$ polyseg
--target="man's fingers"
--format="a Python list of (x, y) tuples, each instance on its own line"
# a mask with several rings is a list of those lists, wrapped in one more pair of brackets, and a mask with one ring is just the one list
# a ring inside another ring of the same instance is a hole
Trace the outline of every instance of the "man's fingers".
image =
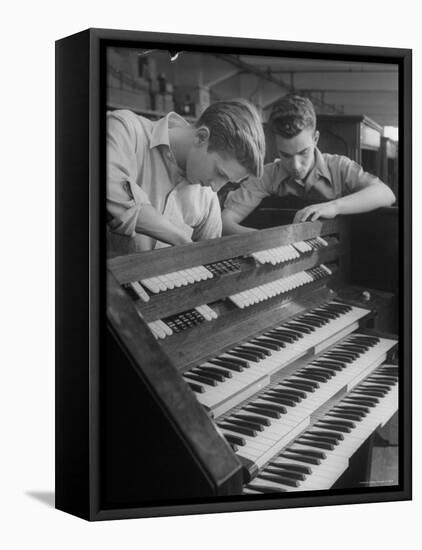
[(306, 221), (313, 215), (314, 211), (312, 208), (308, 208), (310, 209), (306, 209), (303, 214), (302, 217), (301, 221), (304, 222)]
[(311, 221), (313, 222), (319, 219), (320, 215), (320, 213), (318, 210), (314, 212), (310, 220)]
[(305, 214), (305, 210), (303, 209), (297, 212), (293, 220), (293, 223), (299, 223), (304, 220), (302, 219), (304, 214)]

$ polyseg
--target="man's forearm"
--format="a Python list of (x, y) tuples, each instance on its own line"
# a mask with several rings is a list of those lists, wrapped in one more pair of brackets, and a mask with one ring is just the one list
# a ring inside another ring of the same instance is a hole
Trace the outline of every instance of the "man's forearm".
[(242, 234), (256, 230), (253, 228), (247, 227), (240, 225), (243, 218), (236, 214), (231, 210), (227, 209), (222, 211), (222, 231), (223, 235)]
[(391, 206), (395, 201), (395, 196), (389, 187), (382, 183), (375, 183), (365, 188), (350, 195), (336, 199), (332, 203), (336, 207), (338, 215), (345, 215), (371, 211), (377, 208)]
[(249, 227), (243, 226), (236, 222), (230, 220), (225, 222), (223, 217), (223, 231), (222, 229), (223, 236), (235, 234), (242, 234), (247, 233), (252, 231), (256, 231), (256, 229)]
[(178, 227), (161, 214), (151, 205), (144, 205), (139, 212), (136, 224), (136, 232), (147, 235), (151, 237), (172, 245), (179, 245), (191, 242), (191, 239)]

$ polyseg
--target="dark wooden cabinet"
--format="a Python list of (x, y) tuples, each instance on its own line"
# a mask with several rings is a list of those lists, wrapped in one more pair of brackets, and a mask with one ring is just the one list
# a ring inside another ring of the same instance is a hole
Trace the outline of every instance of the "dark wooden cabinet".
[(319, 146), (321, 151), (327, 153), (344, 155), (359, 163), (367, 171), (377, 176), (381, 177), (381, 140), (383, 131), (382, 127), (369, 118), (363, 115), (326, 115), (322, 114), (317, 116), (317, 126), (320, 133)]

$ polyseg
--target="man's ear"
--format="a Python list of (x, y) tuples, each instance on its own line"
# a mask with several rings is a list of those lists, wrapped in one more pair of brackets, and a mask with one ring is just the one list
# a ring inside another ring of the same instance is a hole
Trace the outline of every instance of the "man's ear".
[(201, 126), (195, 130), (195, 143), (198, 145), (204, 145), (208, 146), (208, 142), (210, 137), (210, 132), (207, 126)]
[(314, 142), (315, 146), (317, 145), (319, 140), (320, 134), (318, 130), (316, 130), (314, 134)]

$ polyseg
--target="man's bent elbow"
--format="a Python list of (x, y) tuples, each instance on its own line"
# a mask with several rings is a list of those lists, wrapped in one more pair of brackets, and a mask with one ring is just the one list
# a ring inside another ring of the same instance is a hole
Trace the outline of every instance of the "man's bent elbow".
[(383, 193), (384, 202), (383, 206), (388, 207), (393, 205), (396, 201), (396, 197), (393, 191), (385, 184), (382, 185), (384, 186)]

